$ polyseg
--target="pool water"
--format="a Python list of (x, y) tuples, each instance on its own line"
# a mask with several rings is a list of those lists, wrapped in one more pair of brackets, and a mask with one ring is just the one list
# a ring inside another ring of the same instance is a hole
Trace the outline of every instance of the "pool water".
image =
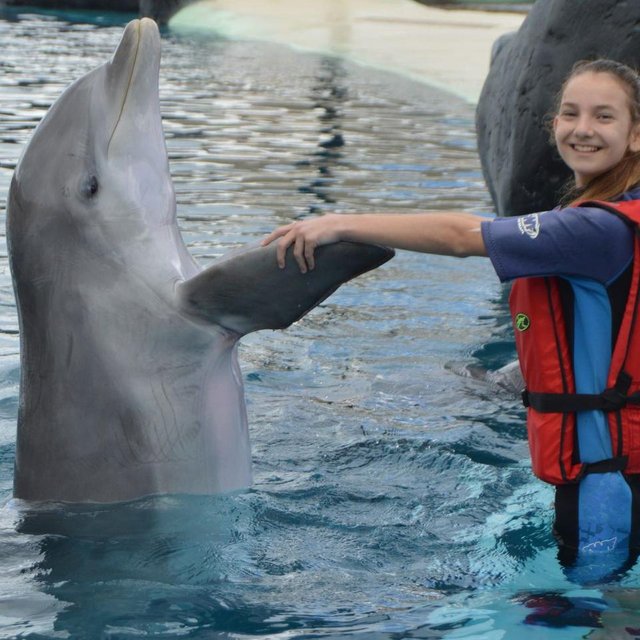
[[(470, 369), (495, 369), (514, 358), (505, 291), (487, 262), (400, 253), (390, 263), (346, 285), (288, 331), (255, 333), (243, 339), (240, 352), (252, 435), (255, 484), (250, 491), (214, 497), (166, 496), (113, 505), (28, 505), (11, 499), (19, 372), (18, 326), (3, 234), (0, 266), (0, 638), (372, 638), (549, 638), (612, 637), (601, 625), (628, 635), (637, 629), (638, 571), (631, 571), (619, 584), (587, 589), (567, 581), (558, 563), (550, 530), (552, 491), (530, 474), (522, 411), (516, 397), (465, 374)], [(181, 228), (191, 250), (203, 265), (285, 222), (328, 211), (492, 210), (476, 153), (473, 107), (454, 97), (389, 74), (267, 44), (180, 35), (167, 31), (163, 36), (161, 101)], [(65, 85), (111, 56), (128, 16), (111, 15), (88, 22), (83, 14), (57, 16), (4, 10), (0, 15), (0, 204), (3, 218), (10, 176), (30, 132)]]

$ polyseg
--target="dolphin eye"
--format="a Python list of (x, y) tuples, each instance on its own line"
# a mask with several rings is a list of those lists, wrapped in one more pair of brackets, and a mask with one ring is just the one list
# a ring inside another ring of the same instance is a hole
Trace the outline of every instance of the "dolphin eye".
[(90, 175), (84, 182), (82, 186), (82, 195), (87, 198), (93, 198), (97, 193), (99, 189), (99, 185), (97, 177), (94, 175)]

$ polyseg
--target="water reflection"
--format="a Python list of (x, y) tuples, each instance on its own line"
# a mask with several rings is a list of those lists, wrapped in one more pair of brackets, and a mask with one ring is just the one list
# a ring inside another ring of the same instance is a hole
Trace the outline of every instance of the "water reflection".
[[(226, 498), (200, 499), (175, 497), (143, 500), (121, 505), (90, 506), (54, 505), (29, 506), (15, 501), (11, 507), (16, 519), (16, 530), (38, 558), (25, 576), (5, 572), (5, 581), (12, 581), (14, 588), (26, 579), (37, 585), (40, 597), (27, 603), (11, 596), (8, 600), (32, 618), (29, 622), (3, 628), (39, 632), (44, 637), (125, 637), (129, 634), (181, 634), (196, 629), (212, 633), (206, 637), (225, 638), (230, 633), (252, 632), (269, 629), (268, 620), (282, 611), (257, 602), (246, 602), (230, 585), (230, 581), (238, 583), (251, 579), (252, 570), (246, 540), (255, 527), (250, 503)], [(193, 522), (194, 526), (184, 527), (185, 518)]]
[[(298, 187), (301, 193), (310, 193), (316, 196), (322, 204), (336, 204), (331, 194), (331, 187), (336, 181), (334, 169), (342, 163), (343, 151), (346, 143), (343, 128), (343, 106), (348, 97), (348, 90), (345, 84), (346, 73), (340, 60), (336, 58), (321, 58), (316, 83), (312, 87), (310, 96), (317, 115), (319, 126), (319, 149), (313, 153), (311, 159), (299, 162), (296, 166), (313, 168), (318, 174), (307, 186)], [(323, 207), (312, 203), (309, 207), (309, 213), (320, 213)]]

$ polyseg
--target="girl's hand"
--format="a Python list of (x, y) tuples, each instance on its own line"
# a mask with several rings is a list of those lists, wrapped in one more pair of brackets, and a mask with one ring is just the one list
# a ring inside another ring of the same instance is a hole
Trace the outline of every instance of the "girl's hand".
[(277, 228), (262, 241), (260, 245), (265, 246), (278, 239), (277, 254), (277, 263), (280, 268), (285, 268), (285, 257), (287, 249), (293, 245), (293, 254), (301, 272), (304, 273), (315, 268), (314, 250), (318, 246), (332, 243), (340, 240), (338, 229), (341, 215), (329, 215), (293, 223)]

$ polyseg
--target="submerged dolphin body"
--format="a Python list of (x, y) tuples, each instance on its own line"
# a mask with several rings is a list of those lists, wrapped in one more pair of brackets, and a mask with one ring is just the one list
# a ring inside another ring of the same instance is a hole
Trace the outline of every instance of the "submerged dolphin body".
[(160, 39), (155, 22), (145, 19), (129, 23), (112, 60), (78, 80), (63, 93), (37, 128), (16, 169), (7, 203), (7, 238), (21, 329), (21, 377), (14, 493), (22, 499), (109, 502), (160, 493), (211, 493), (247, 487), (251, 482), (250, 451), (242, 380), (236, 357), (237, 339), (251, 331), (286, 327), (315, 306), (343, 282), (390, 259), (392, 250), (366, 245), (339, 243), (319, 248), (317, 270), (302, 276), (291, 259), (283, 271), (276, 266), (275, 246), (241, 250), (201, 271), (186, 249), (176, 223), (175, 202), (161, 122), (158, 94)]

